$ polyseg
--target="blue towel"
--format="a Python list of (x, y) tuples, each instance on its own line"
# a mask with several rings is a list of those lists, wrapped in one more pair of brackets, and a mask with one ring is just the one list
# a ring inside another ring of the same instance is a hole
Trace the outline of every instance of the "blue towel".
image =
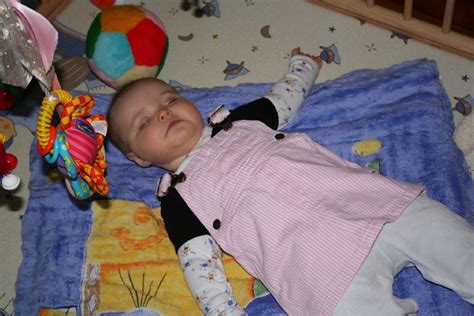
[[(316, 85), (298, 113), (284, 130), (304, 132), (342, 157), (364, 166), (374, 159), (379, 159), (381, 163), (380, 173), (399, 179), (426, 185), (429, 196), (444, 203), (457, 213), (473, 223), (474, 197), (474, 187), (463, 155), (453, 141), (454, 124), (449, 99), (439, 80), (438, 70), (434, 61), (421, 59), (406, 62), (382, 70), (360, 70), (349, 73), (337, 79)], [(53, 166), (48, 166), (37, 153), (34, 144), (30, 154), (31, 172), (29, 205), (22, 222), (23, 253), (24, 259), (20, 267), (16, 289), (17, 293), (14, 303), (17, 315), (35, 315), (39, 307), (55, 307), (78, 306), (81, 298), (80, 287), (86, 243), (92, 220), (90, 201), (75, 201), (67, 194), (63, 183), (49, 180), (46, 174)], [(154, 196), (157, 178), (164, 172), (157, 168), (141, 169), (125, 159), (113, 145), (107, 143), (108, 177), (110, 185), (109, 198), (143, 201), (151, 207), (160, 205)], [(415, 268), (405, 268), (396, 278), (394, 289), (396, 295), (403, 298), (412, 296), (420, 305), (420, 315), (474, 315), (474, 306), (464, 301), (451, 291), (423, 280)], [(271, 84), (257, 84), (242, 84), (235, 87), (193, 88), (183, 89), (182, 94), (196, 104), (206, 114), (222, 103), (231, 108), (261, 97), (267, 92)], [(367, 138), (379, 138), (384, 146), (375, 155), (363, 157), (358, 155), (352, 149), (354, 143)], [(281, 313), (274, 300), (265, 298), (263, 304), (250, 304), (246, 309), (251, 315), (273, 315)], [(111, 95), (94, 95), (96, 102), (95, 111), (105, 113), (110, 102)]]

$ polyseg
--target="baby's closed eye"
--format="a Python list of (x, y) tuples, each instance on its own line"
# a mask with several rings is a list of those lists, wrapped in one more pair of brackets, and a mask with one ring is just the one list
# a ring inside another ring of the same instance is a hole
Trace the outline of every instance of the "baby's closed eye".
[(146, 127), (150, 120), (150, 117), (146, 116), (148, 117), (145, 117), (140, 120), (139, 129), (141, 129), (145, 127)]
[(171, 96), (173, 97), (169, 97), (165, 100), (164, 105), (165, 106), (171, 105), (173, 102), (177, 100), (177, 97), (175, 96)]

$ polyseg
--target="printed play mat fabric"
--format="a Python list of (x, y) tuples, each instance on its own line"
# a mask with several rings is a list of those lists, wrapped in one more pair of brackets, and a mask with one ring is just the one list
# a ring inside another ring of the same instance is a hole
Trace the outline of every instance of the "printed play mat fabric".
[[(88, 244), (82, 288), (83, 296), (82, 309), (85, 315), (95, 315), (112, 311), (135, 311), (139, 310), (147, 315), (202, 315), (189, 292), (173, 246), (167, 237), (159, 208), (150, 209), (142, 203), (117, 200), (107, 202), (107, 208), (103, 207), (101, 202), (94, 203), (93, 210), (94, 219)], [(245, 306), (255, 297), (255, 280), (246, 273), (232, 258), (224, 256), (224, 265), (235, 294), (239, 301)]]
[[(82, 286), (81, 290), (83, 299), (80, 308), (52, 309), (42, 308), (40, 314), (43, 316), (52, 315), (78, 315), (80, 310), (83, 315), (202, 315), (187, 287), (173, 247), (166, 234), (160, 212), (160, 208), (151, 209), (142, 203), (122, 200), (112, 200), (93, 203), (93, 221), (85, 258)], [(260, 309), (265, 306), (265, 302), (274, 303), (263, 285), (244, 271), (231, 256), (224, 254), (223, 261), (227, 276), (233, 288), (234, 295), (243, 306), (249, 305), (256, 297), (261, 299)], [(274, 315), (284, 314), (277, 306), (273, 305)]]
[[(120, 200), (104, 200), (92, 203), (93, 221), (89, 235), (84, 263), (81, 290), (81, 305), (76, 307), (48, 309), (42, 307), (39, 313), (43, 316), (52, 315), (194, 315), (202, 315), (187, 287), (173, 246), (167, 237), (159, 208), (150, 208), (140, 202)], [(234, 294), (239, 303), (255, 313), (262, 310), (268, 315), (285, 315), (261, 283), (245, 272), (233, 258), (224, 253), (223, 262), (227, 276), (232, 286)]]

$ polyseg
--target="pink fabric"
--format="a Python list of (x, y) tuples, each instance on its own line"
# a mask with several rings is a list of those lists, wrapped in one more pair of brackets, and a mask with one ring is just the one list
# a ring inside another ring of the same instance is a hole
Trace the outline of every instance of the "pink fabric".
[(94, 129), (90, 123), (85, 120), (81, 118), (77, 118), (71, 121), (71, 127), (66, 130), (68, 148), (70, 153), (72, 157), (86, 163), (92, 164), (95, 160), (97, 148), (97, 141), (93, 133)]
[(212, 112), (208, 115), (208, 120), (211, 126), (221, 123), (230, 115), (230, 111), (222, 105), (218, 107)]
[(9, 0), (15, 12), (21, 21), (25, 26), (29, 35), (35, 43), (42, 58), (43, 65), (46, 72), (51, 68), (58, 39), (58, 32), (48, 20), (40, 14), (33, 10), (23, 5), (17, 0)]
[(164, 197), (167, 193), (171, 185), (171, 181), (172, 181), (170, 173), (166, 173), (161, 177), (156, 190), (156, 194), (159, 198)]
[[(395, 220), (420, 192), (421, 187), (383, 177), (342, 159), (311, 140), (304, 134), (288, 134), (280, 141), (274, 137), (277, 132), (256, 121), (238, 121), (230, 131), (222, 131), (204, 145), (184, 170), (188, 180), (175, 186), (182, 197), (224, 250), (234, 256), (249, 273), (262, 280), (286, 312), (291, 315), (330, 315), (368, 253), (384, 223)], [(221, 223), (219, 230), (212, 227), (217, 218)]]

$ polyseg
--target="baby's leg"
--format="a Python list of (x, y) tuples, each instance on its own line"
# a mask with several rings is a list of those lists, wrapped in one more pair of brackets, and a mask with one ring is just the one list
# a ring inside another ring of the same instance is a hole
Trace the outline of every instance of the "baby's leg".
[(348, 315), (355, 316), (377, 315), (396, 316), (414, 315), (418, 310), (418, 306), (415, 300), (409, 299), (402, 299), (398, 298), (393, 295), (393, 286), (394, 276), (405, 266), (409, 264), (398, 251), (391, 246), (387, 244), (382, 231), (373, 246), (369, 254), (336, 307), (334, 314), (336, 316), (344, 316)]
[(444, 205), (431, 199), (425, 195), (420, 195), (404, 212), (394, 223), (385, 225), (382, 232), (389, 237), (387, 241), (405, 253), (406, 259), (417, 267), (425, 279), (454, 290), (464, 299), (474, 305), (474, 227), (462, 218), (451, 211)]
[(426, 279), (452, 289), (470, 303), (474, 303), (474, 230), (471, 225), (448, 209), (442, 204), (422, 195), (404, 211), (400, 218), (393, 222), (384, 226), (371, 251), (342, 298), (336, 308), (335, 315), (408, 315), (416, 312), (418, 308), (416, 302), (410, 299), (401, 299), (394, 297), (392, 291), (393, 277), (404, 267), (414, 263)]

